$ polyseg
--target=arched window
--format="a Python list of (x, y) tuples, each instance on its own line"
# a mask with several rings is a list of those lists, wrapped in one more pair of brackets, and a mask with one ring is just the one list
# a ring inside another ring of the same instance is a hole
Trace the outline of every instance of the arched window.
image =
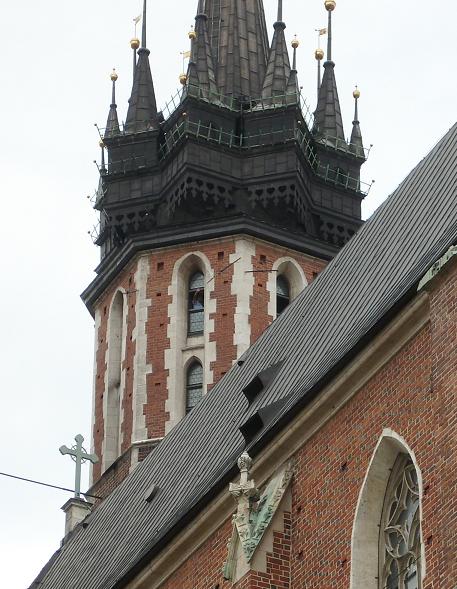
[(277, 312), (277, 315), (281, 314), (284, 310), (290, 303), (290, 287), (289, 283), (287, 279), (284, 275), (280, 275), (277, 277), (276, 286)]
[(204, 274), (200, 271), (193, 274), (189, 280), (188, 313), (188, 331), (189, 335), (197, 335), (203, 333), (204, 329)]
[(108, 468), (120, 455), (120, 428), (122, 396), (122, 363), (124, 354), (125, 338), (125, 326), (124, 315), (125, 309), (124, 294), (119, 290), (114, 297), (110, 310), (108, 329), (108, 351), (107, 374), (107, 384), (106, 405), (104, 418), (105, 424), (105, 438), (104, 469)]
[(421, 585), (419, 560), (421, 555), (420, 536), (419, 493), (419, 487), (416, 469), (409, 456), (399, 455), (391, 474), (386, 493), (381, 521), (379, 556), (379, 589), (419, 589)]
[(190, 412), (200, 401), (203, 395), (203, 369), (201, 363), (195, 360), (189, 367), (187, 371), (186, 388), (186, 414)]

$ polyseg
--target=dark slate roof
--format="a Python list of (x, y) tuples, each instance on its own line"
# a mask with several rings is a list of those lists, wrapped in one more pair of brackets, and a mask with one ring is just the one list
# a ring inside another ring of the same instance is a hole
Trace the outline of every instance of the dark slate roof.
[(321, 86), (319, 91), (318, 102), (314, 118), (315, 130), (318, 135), (345, 140), (345, 138), (340, 105), (335, 75), (335, 63), (331, 61), (327, 61), (324, 65), (324, 72)]
[(284, 97), (286, 93), (291, 71), (287, 45), (284, 33), (286, 26), (284, 22), (279, 21), (274, 24), (274, 31), (267, 69), (262, 91), (262, 98), (266, 99), (276, 96), (280, 96)]
[(245, 0), (238, 2), (231, 0), (206, 0), (205, 11), (209, 18), (208, 25), (210, 38), (216, 70), (216, 77), (219, 88), (222, 94), (235, 96), (260, 97), (266, 70), (269, 47), (268, 36), (266, 27), (263, 0)]
[(138, 50), (138, 59), (135, 71), (132, 92), (129, 102), (129, 106), (125, 126), (126, 132), (133, 133), (157, 129), (159, 128), (157, 113), (157, 108), (154, 88), (149, 59), (150, 52), (147, 48), (143, 47)]
[[(306, 289), (245, 354), (241, 366), (237, 363), (193, 411), (173, 430), (155, 450), (100, 506), (89, 518), (87, 527), (79, 529), (52, 562), (38, 586), (43, 589), (106, 589), (122, 587), (133, 567), (140, 566), (166, 543), (191, 514), (202, 508), (214, 490), (220, 490), (236, 472), (235, 461), (245, 446), (240, 427), (247, 433), (246, 423), (259, 411), (263, 411), (267, 426), (256, 434), (249, 449), (255, 453), (276, 428), (281, 427), (355, 354), (416, 291), (418, 282), (428, 269), (457, 239), (457, 124), (446, 135), (336, 257), (322, 274)], [(274, 364), (269, 378), (258, 378), (265, 386), (250, 405), (243, 391), (258, 375)], [(160, 489), (152, 503), (145, 502), (145, 493), (155, 483)]]
[(217, 86), (215, 76), (211, 46), (209, 40), (207, 21), (207, 15), (202, 12), (199, 4), (199, 11), (196, 17), (196, 25), (195, 25), (196, 39), (192, 43), (192, 53), (188, 73), (189, 85), (195, 86), (205, 97), (214, 98), (217, 94)]
[(108, 116), (104, 136), (106, 137), (112, 137), (119, 134), (120, 130), (117, 111), (116, 96), (116, 81), (114, 78), (112, 81), (112, 99)]

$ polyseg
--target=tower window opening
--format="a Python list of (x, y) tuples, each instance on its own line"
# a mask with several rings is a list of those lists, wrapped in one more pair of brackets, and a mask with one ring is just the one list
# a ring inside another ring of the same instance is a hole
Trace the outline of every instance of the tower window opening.
[(290, 303), (290, 286), (288, 281), (284, 275), (277, 276), (276, 287), (277, 311), (278, 316), (283, 312)]
[(204, 329), (204, 276), (202, 272), (196, 272), (191, 277), (189, 281), (188, 308), (188, 331), (189, 335), (198, 335), (203, 333)]
[(203, 396), (203, 369), (201, 364), (197, 360), (190, 365), (187, 372), (186, 387), (186, 414), (188, 414), (201, 400)]

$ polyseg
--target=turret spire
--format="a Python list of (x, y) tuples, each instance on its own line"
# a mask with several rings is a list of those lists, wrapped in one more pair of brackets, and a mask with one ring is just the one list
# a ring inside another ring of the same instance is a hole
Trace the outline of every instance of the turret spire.
[(360, 91), (356, 85), (353, 95), (355, 102), (355, 111), (353, 123), (353, 127), (350, 142), (350, 149), (356, 156), (361, 157), (365, 159), (365, 155), (358, 113), (358, 101), (360, 97)]
[(278, 20), (274, 24), (274, 32), (267, 68), (262, 90), (262, 97), (264, 100), (272, 98), (276, 98), (275, 103), (279, 97), (279, 102), (285, 101), (291, 70), (287, 46), (284, 33), (286, 26), (282, 19), (282, 0), (278, 0)]
[(131, 133), (142, 132), (150, 130), (155, 130), (159, 127), (155, 94), (152, 76), (150, 68), (149, 57), (150, 52), (146, 46), (147, 16), (147, 0), (144, 0), (143, 9), (142, 38), (141, 47), (138, 51), (138, 58), (135, 69), (134, 79), (125, 128), (127, 133)]
[(206, 99), (210, 99), (218, 94), (212, 53), (208, 31), (208, 18), (205, 12), (204, 0), (199, 0), (196, 18), (195, 19), (195, 29), (188, 34), (191, 41), (191, 55), (189, 64), (188, 75), (189, 92), (192, 93), (198, 92), (200, 96), (203, 95)]
[(315, 121), (314, 132), (320, 137), (325, 137), (327, 141), (334, 141), (345, 140), (343, 124), (334, 70), (336, 64), (331, 60), (332, 52), (332, 13), (336, 6), (336, 0), (325, 0), (325, 7), (329, 14), (328, 43), (328, 49), (327, 60), (324, 65), (324, 73), (318, 94), (318, 102), (315, 114)]
[(297, 71), (297, 50), (300, 44), (296, 34), (292, 41), (291, 45), (293, 49), (293, 60), (292, 69), (291, 69), (287, 87), (287, 97), (286, 95), (287, 104), (290, 104), (299, 102), (300, 91), (299, 91)]
[(112, 80), (112, 98), (108, 117), (104, 137), (109, 138), (119, 134), (120, 130), (119, 125), (117, 110), (116, 97), (116, 82), (118, 78), (118, 74), (114, 68), (109, 78)]

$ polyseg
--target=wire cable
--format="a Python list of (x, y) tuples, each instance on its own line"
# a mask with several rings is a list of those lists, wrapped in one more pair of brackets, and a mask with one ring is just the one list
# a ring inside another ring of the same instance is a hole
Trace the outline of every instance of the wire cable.
[[(64, 491), (75, 493), (75, 490), (42, 482), (10, 474), (6, 473), (0, 472), (0, 476), (2, 476), (13, 479), (34, 484), (46, 487)], [(99, 496), (94, 495), (87, 493), (80, 493), (86, 497), (94, 498), (95, 499), (102, 500), (103, 498)]]

